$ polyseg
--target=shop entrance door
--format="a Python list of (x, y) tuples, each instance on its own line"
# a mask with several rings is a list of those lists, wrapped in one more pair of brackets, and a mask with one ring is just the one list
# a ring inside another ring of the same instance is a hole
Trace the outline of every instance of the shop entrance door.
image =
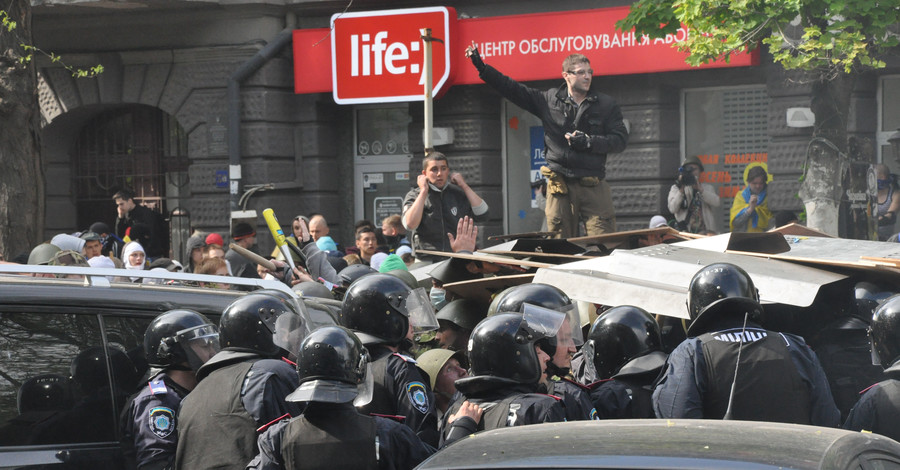
[(411, 121), (407, 105), (387, 107), (358, 107), (354, 113), (355, 142), (354, 179), (355, 218), (371, 220), (378, 227), (386, 216), (402, 213), (402, 199), (411, 188), (410, 162), (412, 157), (409, 147), (408, 128)]

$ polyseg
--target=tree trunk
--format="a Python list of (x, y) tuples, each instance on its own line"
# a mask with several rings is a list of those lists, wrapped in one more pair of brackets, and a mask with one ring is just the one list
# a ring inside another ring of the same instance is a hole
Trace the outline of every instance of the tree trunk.
[(812, 86), (811, 109), (815, 116), (815, 128), (812, 141), (807, 152), (807, 162), (799, 193), (806, 207), (808, 226), (835, 236), (839, 236), (839, 212), (842, 193), (842, 180), (845, 173), (849, 168), (847, 129), (851, 94), (855, 81), (852, 75), (842, 74), (830, 79), (822, 78)]
[(22, 43), (31, 44), (31, 6), (29, 0), (13, 0), (6, 5), (11, 20), (17, 22), (17, 27), (11, 32), (4, 28), (0, 32), (0, 198), (0, 253), (9, 259), (23, 252), (28, 252), (41, 241), (44, 217), (44, 179), (40, 156), (39, 130), (40, 122), (36, 85), (36, 73), (34, 61), (19, 62), (28, 53), (21, 48)]

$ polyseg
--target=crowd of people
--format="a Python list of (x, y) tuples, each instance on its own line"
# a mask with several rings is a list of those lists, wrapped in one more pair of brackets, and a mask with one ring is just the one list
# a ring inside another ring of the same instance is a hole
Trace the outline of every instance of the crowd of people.
[[(238, 222), (227, 235), (197, 232), (188, 239), (181, 259), (169, 258), (165, 222), (123, 190), (113, 195), (118, 211), (114, 230), (102, 221), (77, 234), (59, 234), (19, 259), (23, 264), (123, 268), (119, 282), (140, 281), (129, 270), (153, 270), (276, 280), (290, 286), (300, 298), (341, 302), (332, 325), (316, 326), (296, 299), (277, 289), (251, 291), (229, 304), (216, 325), (199, 313), (178, 308), (154, 318), (144, 336), (144, 353), (152, 371), (121, 413), (121, 431), (128, 460), (136, 468), (357, 468), (410, 469), (445, 446), (478, 431), (548, 422), (634, 418), (684, 418), (774, 421), (872, 431), (900, 439), (898, 381), (878, 382), (855, 403), (836, 403), (825, 368), (803, 337), (767, 328), (766, 314), (751, 276), (737, 265), (722, 263), (699, 267), (688, 288), (684, 331), (663, 338), (659, 317), (634, 306), (593, 306), (595, 320), (585, 322), (576, 302), (557, 287), (536, 283), (517, 285), (495, 294), (489, 306), (444, 290), (443, 284), (481, 277), (479, 262), (448, 260), (421, 251), (474, 252), (479, 238), (477, 224), (489, 215), (489, 205), (451, 167), (445, 154), (428, 151), (415, 187), (405, 196), (401, 212), (376, 222), (357, 222), (352, 245), (334, 238), (324, 214), (298, 215), (291, 220), (287, 244), (266, 256), (254, 252), (258, 236), (253, 225)], [(541, 119), (545, 130), (548, 228), (563, 238), (615, 231), (616, 221), (605, 173), (606, 155), (624, 150), (629, 130), (614, 99), (592, 89), (590, 61), (578, 53), (562, 62), (563, 86), (542, 92), (518, 83), (483, 62), (474, 45), (465, 52), (486, 84)], [(680, 168), (667, 200), (678, 230), (704, 234), (715, 233), (719, 195), (700, 178), (704, 162), (689, 156)], [(764, 231), (784, 219), (768, 209), (767, 190), (771, 177), (764, 164), (749, 164), (744, 173), (745, 188), (736, 195), (729, 220), (731, 231)], [(855, 318), (871, 325), (872, 351), (890, 378), (900, 363), (900, 296), (893, 296)], [(899, 203), (884, 172), (879, 173), (879, 213), (892, 222)], [(427, 291), (409, 270), (435, 262)], [(230, 289), (226, 282), (198, 282), (201, 287)], [(649, 228), (671, 224), (658, 215)]]

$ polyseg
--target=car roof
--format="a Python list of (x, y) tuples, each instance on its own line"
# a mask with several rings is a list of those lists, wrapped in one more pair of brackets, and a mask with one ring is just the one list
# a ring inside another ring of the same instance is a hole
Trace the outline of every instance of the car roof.
[[(5, 264), (0, 266), (0, 305), (25, 310), (31, 307), (57, 307), (73, 313), (82, 309), (86, 312), (110, 310), (138, 313), (158, 314), (176, 308), (186, 308), (208, 315), (217, 316), (233, 301), (248, 292), (181, 285), (151, 284), (124, 282), (110, 282), (106, 276), (129, 277), (172, 280), (180, 282), (222, 282), (222, 276), (201, 275), (180, 273), (162, 273), (158, 271), (142, 271), (80, 267), (59, 267)], [(280, 290), (295, 298), (294, 293), (280, 282), (232, 277), (228, 277), (228, 283), (234, 286), (245, 286), (249, 289), (264, 288)], [(47, 274), (51, 273), (83, 276), (77, 279), (30, 277), (30, 274)]]
[(847, 468), (862, 450), (873, 453), (900, 456), (900, 444), (881, 435), (802, 425), (743, 421), (647, 419), (643, 420), (614, 420), (553, 423), (497, 429), (475, 434), (452, 444), (425, 461), (417, 469), (580, 468), (767, 468), (830, 469)]

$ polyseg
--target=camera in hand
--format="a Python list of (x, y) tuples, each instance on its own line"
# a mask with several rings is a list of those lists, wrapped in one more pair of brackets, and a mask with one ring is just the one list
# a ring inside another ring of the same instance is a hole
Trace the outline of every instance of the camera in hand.
[(697, 181), (692, 171), (683, 167), (683, 166), (678, 168), (679, 174), (678, 182), (680, 186), (691, 186), (696, 185)]

